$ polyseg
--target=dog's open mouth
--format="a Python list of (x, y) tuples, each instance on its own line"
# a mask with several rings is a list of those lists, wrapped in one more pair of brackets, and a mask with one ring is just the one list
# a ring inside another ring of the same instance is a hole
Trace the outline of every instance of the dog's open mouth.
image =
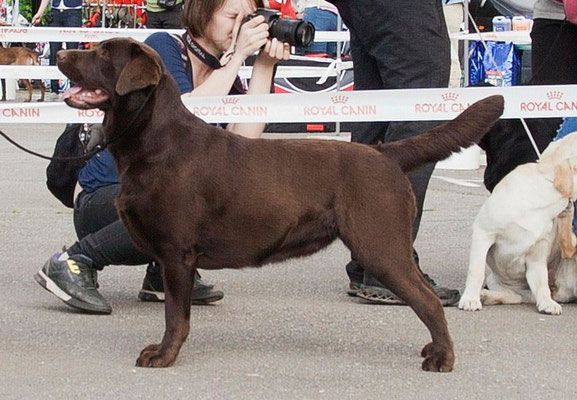
[(101, 89), (90, 89), (77, 86), (73, 86), (61, 95), (61, 100), (67, 102), (65, 103), (72, 107), (82, 109), (88, 109), (97, 108), (107, 101), (109, 97), (108, 93)]

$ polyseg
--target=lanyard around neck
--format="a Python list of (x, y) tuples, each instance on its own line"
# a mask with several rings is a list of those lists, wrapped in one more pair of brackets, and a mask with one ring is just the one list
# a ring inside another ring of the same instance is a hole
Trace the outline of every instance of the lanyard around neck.
[(184, 42), (187, 49), (191, 51), (197, 58), (212, 69), (218, 69), (222, 67), (220, 61), (214, 56), (208, 52), (193, 38), (188, 29), (183, 35)]

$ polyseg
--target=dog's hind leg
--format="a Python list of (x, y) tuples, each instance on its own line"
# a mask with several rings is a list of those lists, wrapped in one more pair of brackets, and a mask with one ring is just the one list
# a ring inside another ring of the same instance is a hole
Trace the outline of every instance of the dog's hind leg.
[(374, 276), (409, 305), (428, 328), (433, 341), (423, 348), (421, 354), (425, 359), (422, 364), (422, 368), (427, 371), (448, 372), (453, 369), (454, 361), (454, 353), (452, 340), (449, 333), (447, 323), (441, 303), (434, 291), (428, 286), (420, 274), (412, 257), (411, 249), (404, 251), (402, 257), (398, 256), (391, 257), (391, 253), (381, 252), (380, 260), (362, 256), (358, 259), (364, 267)]
[[(423, 348), (421, 354), (425, 359), (422, 364), (422, 368), (427, 371), (448, 372), (453, 369), (455, 357), (453, 347), (442, 305), (436, 294), (427, 284), (417, 268), (412, 255), (411, 220), (406, 202), (401, 204), (395, 200), (390, 203), (397, 203), (397, 207), (391, 204), (374, 207), (363, 203), (363, 211), (358, 208), (347, 210), (350, 217), (346, 227), (341, 226), (341, 237), (366, 270), (408, 304), (428, 328), (433, 340)], [(384, 215), (395, 215), (394, 224)], [(399, 227), (396, 223), (404, 226)]]
[(28, 92), (28, 96), (27, 100), (24, 101), (26, 102), (31, 102), (33, 91), (33, 87), (29, 79), (22, 79), (22, 81)]
[[(481, 290), (481, 300), (483, 305), (501, 305), (499, 304), (507, 305), (520, 304), (524, 302), (523, 296), (520, 294), (502, 284), (495, 273), (490, 273), (487, 277), (486, 282), (488, 289)], [(529, 292), (525, 288), (524, 291)]]
[(557, 302), (552, 299), (548, 278), (548, 271), (546, 261), (550, 250), (549, 243), (545, 240), (541, 240), (533, 246), (526, 258), (526, 280), (536, 301), (537, 308), (540, 313), (555, 315), (560, 315), (562, 312), (562, 308)]
[(167, 367), (173, 364), (183, 344), (188, 336), (190, 328), (190, 314), (191, 294), (194, 274), (196, 269), (185, 263), (185, 256), (179, 257), (175, 251), (172, 255), (158, 260), (163, 270), (163, 280), (165, 292), (165, 331), (161, 344), (152, 344), (143, 349), (135, 365), (142, 367)]

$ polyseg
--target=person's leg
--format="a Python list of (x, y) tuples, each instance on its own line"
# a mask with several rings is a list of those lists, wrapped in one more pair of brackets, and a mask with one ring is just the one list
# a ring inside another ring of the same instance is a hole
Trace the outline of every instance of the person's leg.
[[(355, 91), (360, 90), (383, 89), (380, 77), (380, 73), (376, 61), (368, 53), (363, 46), (362, 41), (356, 36), (354, 26), (351, 29), (351, 50), (353, 59), (354, 79), (354, 87)], [(388, 126), (388, 122), (371, 122), (369, 123), (355, 123), (352, 127), (351, 141), (356, 143), (375, 144), (380, 141), (384, 141), (386, 131)], [(351, 254), (351, 259), (346, 266), (346, 271), (350, 281), (347, 293), (352, 296), (356, 295), (363, 281), (364, 271), (362, 267), (355, 258), (354, 254)]]
[(153, 261), (151, 257), (146, 255), (136, 248), (132, 241), (128, 232), (120, 220), (115, 207), (114, 202), (120, 188), (120, 184), (102, 187), (91, 193), (81, 193), (75, 205), (74, 222), (79, 240), (67, 250), (69, 255), (81, 254), (91, 259), (95, 268), (100, 270), (109, 265), (142, 265)]
[[(71, 27), (82, 27), (82, 10), (69, 10), (64, 13), (64, 17), (65, 21), (64, 22), (64, 26)], [(66, 42), (66, 49), (78, 49), (80, 43), (76, 42)]]
[[(114, 200), (119, 189), (119, 185), (111, 185), (99, 189), (91, 193), (82, 192), (76, 200), (74, 212), (74, 222), (79, 240), (62, 253), (58, 253), (52, 256), (35, 276), (38, 283), (46, 289), (71, 306), (87, 312), (109, 314), (112, 310), (111, 306), (100, 294), (97, 289), (97, 271), (110, 264), (111, 259), (118, 254), (119, 248), (129, 249), (133, 247), (128, 238), (123, 236), (122, 226), (118, 226), (119, 221), (114, 204)], [(92, 236), (103, 239), (102, 244), (92, 239)], [(102, 230), (107, 233), (99, 234)]]
[(149, 29), (162, 29), (163, 27), (163, 22), (162, 24), (163, 19), (162, 16), (163, 12), (153, 12), (147, 11), (146, 18), (146, 27)]
[[(443, 10), (449, 35), (459, 33), (463, 22), (463, 4), (458, 3), (444, 6)], [(449, 87), (460, 87), (461, 85), (462, 72), (459, 57), (459, 41), (455, 39), (451, 39), (451, 61), (450, 74)]]
[[(50, 42), (49, 66), (56, 66), (56, 53), (62, 49), (62, 42)], [(62, 13), (57, 10), (53, 9), (50, 13), (51, 18), (50, 27), (62, 27), (64, 22)], [(50, 81), (50, 89), (52, 93), (59, 94), (59, 81), (54, 79)]]
[(577, 70), (575, 66), (577, 62), (577, 26), (566, 21), (553, 20), (547, 19), (535, 19), (531, 33), (532, 43), (532, 78), (531, 83), (536, 85), (559, 84), (577, 84)]
[(172, 9), (158, 12), (153, 12), (147, 11), (147, 16), (146, 27), (150, 29), (182, 29), (182, 3), (177, 5)]
[[(114, 203), (121, 186), (117, 184), (102, 187), (91, 193), (80, 193), (75, 205), (74, 222), (79, 240), (63, 253), (59, 253), (50, 258), (43, 268), (35, 277), (42, 286), (70, 305), (84, 311), (107, 314), (111, 312), (111, 307), (97, 291), (96, 272), (109, 265), (134, 265), (149, 264), (139, 297), (142, 301), (163, 301), (164, 295), (161, 270), (156, 266), (151, 257), (143, 253), (133, 244), (128, 232), (119, 218)], [(193, 290), (191, 296), (193, 304), (207, 304), (222, 299), (224, 295), (222, 291), (214, 290), (214, 286), (203, 282), (197, 273), (194, 279)]]
[[(387, 4), (387, 19), (381, 40), (370, 42), (371, 53), (382, 55), (378, 59), (382, 82), (386, 88), (394, 89), (447, 87), (450, 73), (450, 48), (448, 35), (440, 2), (433, 0), (382, 0), (376, 4)], [(432, 163), (413, 171), (409, 176), (417, 202), (417, 214), (413, 231), (415, 241), (420, 223), (424, 199), (430, 176), (434, 168)], [(420, 134), (440, 123), (436, 122), (411, 121), (409, 122), (393, 122), (389, 125), (385, 138), (385, 142), (392, 142)], [(419, 7), (416, 13), (417, 2)]]
[[(376, 61), (379, 72), (379, 81), (384, 87), (389, 89), (448, 87), (450, 56), (449, 40), (441, 4), (435, 0), (382, 0), (376, 1), (360, 0), (354, 3), (358, 6), (355, 14), (357, 31), (356, 36), (361, 40), (366, 53)], [(425, 194), (435, 164), (428, 164), (410, 173), (409, 177), (417, 203), (417, 213), (413, 228), (413, 241), (416, 237), (419, 229)], [(392, 142), (423, 133), (439, 122), (390, 122), (385, 135), (384, 142)], [(366, 273), (360, 296), (374, 301), (389, 304), (398, 303), (398, 299), (390, 299), (389, 292), (376, 289), (374, 293), (367, 288), (383, 287), (379, 282)], [(454, 304), (459, 298), (458, 291), (437, 286), (434, 281), (429, 280), (445, 305)], [(379, 8), (379, 13), (375, 13), (375, 7)], [(353, 61), (357, 62), (353, 51)]]
[(162, 24), (163, 29), (182, 29), (182, 11), (183, 3), (177, 5), (172, 9), (165, 12), (164, 20)]

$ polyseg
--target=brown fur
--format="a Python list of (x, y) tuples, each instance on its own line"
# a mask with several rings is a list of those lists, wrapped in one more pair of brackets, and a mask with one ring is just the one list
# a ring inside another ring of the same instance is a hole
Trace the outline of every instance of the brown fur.
[[(429, 329), (433, 341), (422, 349), (423, 369), (431, 371), (451, 371), (454, 363), (453, 346), (442, 307), (435, 293), (425, 282), (413, 261), (411, 227), (416, 212), (414, 197), (404, 170), (441, 158), (481, 138), (502, 113), (503, 99), (499, 95), (475, 104), (460, 117), (420, 138), (376, 147), (333, 141), (304, 141), (247, 139), (207, 124), (190, 113), (180, 100), (179, 90), (153, 50), (128, 38), (104, 41), (96, 51), (61, 51), (58, 56), (58, 67), (73, 81), (83, 88), (104, 90), (110, 97), (86, 105), (82, 97), (65, 99), (69, 105), (79, 108), (99, 108), (106, 111), (104, 131), (117, 166), (122, 188), (117, 200), (117, 208), (135, 243), (158, 261), (164, 270), (166, 330), (161, 343), (148, 346), (141, 353), (136, 365), (148, 367), (164, 367), (172, 364), (189, 333), (191, 286), (196, 269), (238, 268), (261, 265), (313, 253), (340, 237), (368, 270), (410, 305)], [(132, 126), (125, 125), (135, 114), (153, 89), (152, 97)]]
[[(573, 231), (574, 207), (572, 201), (565, 210), (559, 215), (558, 220), (557, 233), (558, 231), (558, 241), (562, 256), (565, 259), (570, 259), (577, 255), (577, 240)], [(549, 263), (550, 270), (548, 271), (555, 273), (555, 268), (551, 268)], [(552, 279), (549, 281), (551, 286), (556, 280)]]
[(555, 166), (554, 177), (554, 185), (555, 189), (559, 191), (564, 197), (571, 198), (574, 191), (573, 182), (573, 178), (574, 172), (571, 164), (569, 160), (564, 160), (563, 162)]
[[(38, 65), (38, 57), (31, 49), (24, 47), (13, 47), (5, 48), (0, 46), (0, 65)], [(22, 79), (23, 84), (26, 86), (28, 93), (28, 97), (26, 102), (30, 102), (33, 94), (33, 86), (29, 79)], [(1, 79), (2, 93), (2, 97), (1, 101), (6, 101), (6, 90), (5, 79)], [(41, 102), (44, 101), (45, 93), (45, 89), (41, 81), (39, 85), (41, 93), (41, 98), (37, 101)]]
[[(568, 259), (574, 257), (577, 252), (575, 236), (573, 233), (573, 222), (574, 210), (573, 203), (570, 203), (566, 210), (559, 215), (558, 228), (558, 240), (563, 258)], [(554, 175), (554, 187), (565, 197), (571, 200), (574, 190), (574, 181), (573, 177), (575, 171), (569, 159), (568, 159), (555, 166)]]

